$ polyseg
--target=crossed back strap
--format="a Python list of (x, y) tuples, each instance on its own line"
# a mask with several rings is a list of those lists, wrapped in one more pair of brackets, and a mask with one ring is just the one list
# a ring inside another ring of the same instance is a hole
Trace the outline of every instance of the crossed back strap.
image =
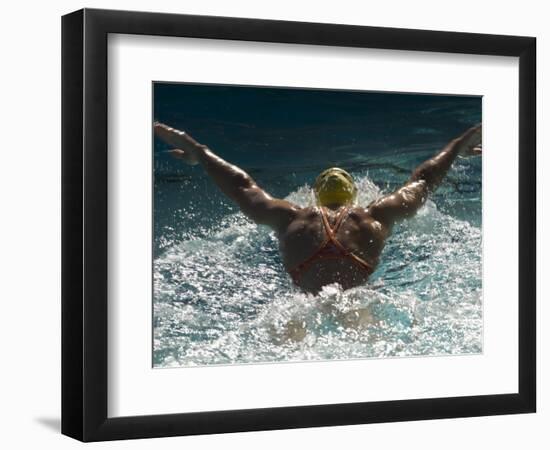
[[(303, 272), (309, 268), (316, 259), (329, 258), (350, 258), (353, 262), (364, 270), (370, 275), (373, 271), (373, 267), (361, 258), (352, 253), (339, 242), (335, 236), (344, 219), (349, 211), (348, 207), (339, 212), (333, 227), (331, 227), (326, 213), (323, 207), (319, 207), (326, 236), (323, 242), (315, 252), (295, 267), (288, 271), (297, 285)], [(325, 251), (329, 242), (340, 251), (340, 254), (328, 253)]]
[(321, 213), (322, 219), (326, 234), (326, 238), (321, 247), (324, 247), (329, 241), (339, 249), (345, 256), (351, 253), (336, 239), (336, 234), (340, 226), (343, 222), (344, 217), (346, 217), (348, 212), (349, 212), (348, 208), (344, 208), (339, 212), (333, 227), (330, 226), (327, 215), (321, 206)]
[(333, 238), (337, 232), (342, 222), (344, 217), (348, 211), (348, 208), (343, 208), (338, 214), (337, 218), (333, 227), (331, 227), (326, 213), (323, 207), (321, 207), (321, 214), (323, 222), (327, 235)]

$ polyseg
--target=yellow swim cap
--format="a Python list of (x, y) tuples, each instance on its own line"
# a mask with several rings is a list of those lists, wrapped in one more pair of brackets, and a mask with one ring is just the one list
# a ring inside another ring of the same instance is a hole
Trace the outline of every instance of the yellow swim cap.
[(313, 187), (318, 204), (322, 206), (333, 205), (341, 205), (350, 204), (354, 202), (357, 193), (357, 189), (351, 175), (346, 171), (340, 168), (333, 167), (322, 172), (317, 178)]

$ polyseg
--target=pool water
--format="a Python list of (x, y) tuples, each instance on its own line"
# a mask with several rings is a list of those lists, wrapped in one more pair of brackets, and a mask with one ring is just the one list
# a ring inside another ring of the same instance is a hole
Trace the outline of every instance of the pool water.
[[(281, 263), (276, 237), (268, 228), (251, 223), (218, 190), (199, 166), (190, 167), (169, 158), (166, 145), (155, 139), (153, 303), (153, 365), (157, 367), (432, 355), (469, 354), (482, 352), (482, 297), (481, 158), (457, 159), (443, 184), (414, 218), (396, 226), (384, 249), (379, 267), (366, 285), (345, 291), (337, 285), (328, 285), (317, 296), (296, 290)], [(337, 164), (353, 174), (359, 188), (358, 205), (363, 205), (403, 184), (417, 165), (434, 154), (447, 142), (481, 120), (481, 98), (473, 97), (439, 96), (256, 88), (156, 83), (154, 118), (187, 131), (227, 160), (245, 169), (269, 193), (304, 206), (312, 204), (311, 183), (321, 170)]]

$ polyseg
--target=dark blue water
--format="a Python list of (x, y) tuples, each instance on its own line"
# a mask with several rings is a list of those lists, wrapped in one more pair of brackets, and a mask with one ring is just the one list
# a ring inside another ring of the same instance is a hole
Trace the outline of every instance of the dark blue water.
[[(169, 147), (155, 139), (154, 230), (155, 234), (154, 291), (154, 362), (157, 367), (186, 365), (353, 358), (385, 356), (477, 353), (481, 351), (481, 158), (458, 159), (441, 187), (415, 218), (398, 226), (386, 246), (381, 263), (368, 285), (347, 291), (331, 285), (316, 297), (295, 291), (281, 265), (275, 238), (268, 229), (251, 224), (216, 188), (199, 166), (190, 167), (164, 153)], [(227, 160), (249, 172), (261, 186), (273, 195), (304, 205), (312, 203), (309, 186), (320, 171), (335, 164), (354, 174), (360, 188), (359, 204), (365, 204), (404, 183), (416, 165), (433, 155), (447, 142), (481, 120), (481, 98), (434, 95), (423, 95), (174, 84), (156, 84), (154, 88), (154, 119), (186, 131)]]

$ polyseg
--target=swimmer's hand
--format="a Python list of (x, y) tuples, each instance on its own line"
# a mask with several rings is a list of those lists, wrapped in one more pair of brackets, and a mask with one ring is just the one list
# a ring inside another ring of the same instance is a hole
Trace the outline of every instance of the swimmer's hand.
[(159, 122), (154, 122), (154, 131), (156, 136), (175, 148), (169, 151), (172, 156), (183, 161), (188, 164), (195, 165), (199, 163), (200, 153), (204, 151), (205, 147), (197, 142), (188, 134)]
[(481, 145), (482, 139), (482, 129), (481, 124), (479, 124), (469, 129), (462, 135), (458, 139), (459, 151), (459, 155), (463, 157), (478, 156), (482, 155), (482, 149)]

